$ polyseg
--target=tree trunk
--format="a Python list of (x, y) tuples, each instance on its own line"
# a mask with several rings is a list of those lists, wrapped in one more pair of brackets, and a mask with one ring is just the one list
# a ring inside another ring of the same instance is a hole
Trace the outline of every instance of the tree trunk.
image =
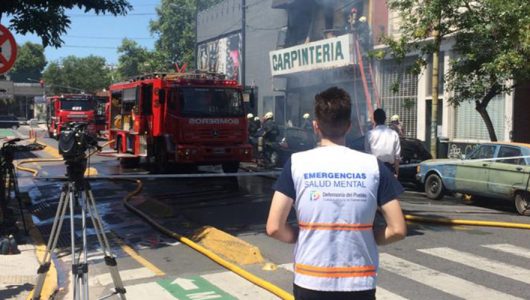
[(492, 142), (496, 142), (498, 140), (489, 114), (486, 109), (489, 103), (499, 92), (499, 87), (495, 84), (486, 95), (480, 100), (476, 100), (475, 103), (476, 104), (475, 108), (482, 118), (485, 124)]

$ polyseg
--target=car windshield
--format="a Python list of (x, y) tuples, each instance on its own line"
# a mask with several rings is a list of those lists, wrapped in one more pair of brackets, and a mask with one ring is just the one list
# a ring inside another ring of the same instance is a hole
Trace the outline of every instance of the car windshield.
[(190, 88), (181, 88), (180, 93), (181, 115), (187, 117), (240, 117), (244, 115), (243, 104), (241, 94), (237, 89), (227, 88), (211, 88), (194, 87)]
[(78, 111), (87, 111), (93, 109), (93, 107), (91, 101), (87, 100), (61, 100), (61, 109), (63, 110)]

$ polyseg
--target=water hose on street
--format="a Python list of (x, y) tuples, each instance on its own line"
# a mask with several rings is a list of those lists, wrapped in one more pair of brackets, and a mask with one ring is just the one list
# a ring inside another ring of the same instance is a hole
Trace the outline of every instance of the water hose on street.
[(509, 222), (489, 221), (474, 220), (458, 219), (440, 218), (434, 217), (427, 217), (407, 214), (404, 218), (408, 221), (415, 222), (427, 223), (452, 226), (459, 225), (490, 227), (509, 228), (516, 229), (530, 229), (530, 224)]

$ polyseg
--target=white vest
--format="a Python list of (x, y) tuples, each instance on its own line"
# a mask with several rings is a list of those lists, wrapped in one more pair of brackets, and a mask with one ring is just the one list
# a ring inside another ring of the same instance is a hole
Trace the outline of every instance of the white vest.
[(341, 146), (326, 146), (292, 155), (291, 171), (296, 193), (295, 207), (300, 229), (298, 240), (294, 250), (295, 262), (295, 284), (304, 288), (322, 291), (357, 291), (374, 289), (376, 285), (376, 275), (378, 264), (378, 254), (372, 227), (377, 207), (377, 195), (379, 183), (379, 168), (377, 160), (374, 156), (355, 151)]

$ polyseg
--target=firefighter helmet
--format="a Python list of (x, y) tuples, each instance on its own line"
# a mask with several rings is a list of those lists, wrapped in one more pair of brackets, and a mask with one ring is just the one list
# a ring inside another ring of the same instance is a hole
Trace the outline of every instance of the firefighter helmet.
[(265, 120), (272, 119), (274, 116), (272, 112), (267, 112), (264, 116), (264, 118)]
[(248, 113), (247, 115), (247, 119), (253, 119), (254, 117), (252, 113)]
[(395, 114), (397, 115), (394, 115), (391, 117), (391, 121), (399, 121), (399, 115)]
[(309, 119), (310, 115), (309, 113), (306, 113), (303, 115), (303, 119)]

